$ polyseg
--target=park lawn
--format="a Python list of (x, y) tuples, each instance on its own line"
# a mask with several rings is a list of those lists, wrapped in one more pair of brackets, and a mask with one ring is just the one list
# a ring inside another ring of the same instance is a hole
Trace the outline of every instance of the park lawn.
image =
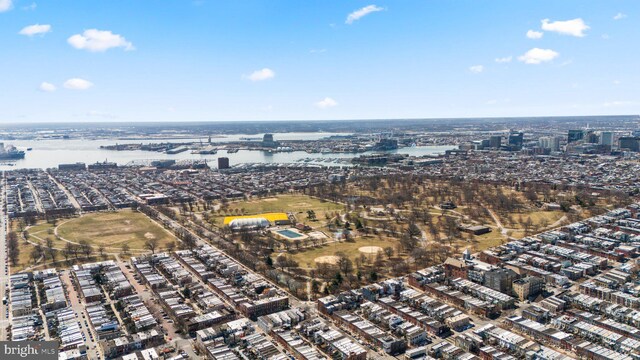
[(478, 236), (474, 236), (474, 241), (477, 241), (477, 247), (476, 251), (482, 251), (494, 247), (498, 246), (509, 241), (501, 234), (499, 229), (492, 229), (492, 232), (488, 233)]
[(525, 237), (525, 231), (523, 230), (517, 230), (513, 231), (509, 231), (509, 235), (515, 238), (520, 239)]
[(20, 247), (19, 245), (20, 252), (18, 258), (18, 262), (15, 266), (11, 265), (10, 268), (10, 274), (14, 274), (21, 271), (32, 264), (31, 253), (33, 246), (29, 244), (25, 245), (23, 241), (20, 241)]
[[(292, 258), (298, 262), (300, 268), (311, 269), (316, 267), (315, 259), (319, 257), (335, 255), (338, 252), (344, 252), (353, 262), (361, 254), (358, 248), (366, 246), (377, 246), (382, 248), (389, 247), (394, 248), (394, 253), (398, 240), (387, 238), (381, 238), (377, 236), (369, 235), (370, 236), (357, 237), (355, 242), (351, 242), (329, 243), (323, 246), (309, 249), (291, 254)], [(273, 258), (274, 260), (281, 253), (274, 253)], [(373, 261), (375, 259), (375, 255), (369, 255)]]
[(53, 233), (49, 234), (50, 231), (53, 232), (54, 226), (51, 224), (44, 221), (40, 221), (35, 225), (27, 229), (29, 236), (29, 240), (41, 244), (42, 246), (46, 246), (46, 240), (50, 238), (53, 242), (53, 246), (57, 248), (63, 248), (65, 244), (63, 241), (57, 239)]
[(219, 226), (222, 226), (224, 217), (243, 214), (246, 215), (253, 215), (265, 213), (276, 213), (280, 212), (289, 213), (294, 213), (298, 221), (307, 223), (311, 226), (315, 226), (307, 218), (307, 210), (314, 210), (316, 217), (319, 221), (324, 221), (326, 212), (343, 211), (345, 206), (337, 203), (322, 200), (303, 195), (295, 194), (297, 195), (280, 195), (273, 197), (244, 201), (232, 202), (228, 204), (227, 210), (223, 210), (221, 216), (212, 216), (214, 223)]
[[(43, 221), (28, 229), (29, 235), (29, 241), (39, 244), (46, 248), (46, 240), (51, 239), (53, 243), (53, 247), (60, 251), (61, 251), (66, 247), (67, 241), (56, 238), (54, 234), (50, 234), (49, 230), (53, 231), (54, 227), (52, 224)], [(104, 244), (105, 252), (109, 252), (113, 253), (122, 251), (120, 247), (110, 247)], [(139, 249), (141, 250), (131, 249), (131, 253), (147, 252), (149, 249)], [(100, 245), (101, 244), (92, 244), (96, 253)], [(34, 245), (28, 244), (26, 246), (32, 246)], [(64, 222), (60, 222), (57, 224), (61, 224)], [(61, 252), (59, 257), (62, 257)], [(122, 257), (126, 257), (123, 254)]]
[[(105, 254), (104, 258), (98, 254), (95, 254), (88, 258), (81, 256), (77, 259), (71, 257), (68, 262), (66, 261), (61, 253), (57, 254), (55, 263), (51, 263), (51, 258), (47, 255), (45, 264), (41, 261), (36, 264), (37, 268), (32, 270), (41, 269), (39, 270), (50, 268), (68, 268), (73, 265), (89, 263), (108, 260), (115, 260), (115, 256)], [(21, 251), (19, 257), (19, 263), (15, 266), (10, 266), (10, 273), (13, 274), (20, 272), (34, 265), (31, 256), (31, 252), (33, 245), (29, 244), (21, 247)]]
[(542, 228), (544, 224), (546, 227), (551, 225), (563, 217), (565, 213), (561, 211), (554, 211), (536, 210), (531, 212), (519, 213), (513, 214), (512, 217), (515, 223), (511, 223), (507, 222), (505, 217), (501, 216), (500, 219), (505, 227), (517, 229), (524, 229), (523, 223), (528, 219), (526, 218), (531, 218), (534, 229)]
[(131, 250), (144, 249), (144, 243), (149, 239), (154, 238), (158, 240), (158, 247), (162, 248), (168, 243), (175, 240), (174, 236), (142, 213), (130, 210), (123, 210), (115, 212), (89, 213), (60, 224), (58, 228), (58, 235), (67, 240), (74, 242), (85, 240), (95, 247), (102, 245), (109, 251), (120, 248), (125, 242)]

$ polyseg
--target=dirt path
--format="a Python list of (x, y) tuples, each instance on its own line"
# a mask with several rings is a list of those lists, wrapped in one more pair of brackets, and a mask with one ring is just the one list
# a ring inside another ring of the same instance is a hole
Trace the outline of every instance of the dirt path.
[(483, 206), (489, 213), (496, 224), (496, 226), (500, 229), (501, 233), (508, 241), (517, 240), (516, 238), (512, 237), (508, 234), (509, 229), (505, 228), (496, 214), (489, 208), (485, 206)]

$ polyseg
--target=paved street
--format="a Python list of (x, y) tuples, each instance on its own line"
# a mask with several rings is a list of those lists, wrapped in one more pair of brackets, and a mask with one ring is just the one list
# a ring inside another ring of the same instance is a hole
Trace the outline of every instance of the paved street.
[(177, 350), (185, 350), (191, 359), (196, 359), (198, 358), (193, 351), (192, 345), (190, 340), (177, 333), (174, 323), (169, 323), (169, 319), (163, 319), (161, 312), (162, 312), (162, 307), (158, 304), (156, 299), (152, 296), (152, 292), (144, 285), (139, 282), (134, 276), (134, 272), (131, 268), (127, 268), (125, 262), (120, 259), (118, 255), (116, 255), (116, 262), (120, 269), (127, 278), (128, 282), (135, 288), (135, 293), (139, 295), (152, 314), (159, 322), (162, 328), (166, 333), (166, 341), (168, 345), (175, 346)]
[[(2, 186), (0, 200), (0, 207), (3, 209), (0, 215), (0, 292), (0, 298), (4, 299), (6, 295), (7, 301), (9, 298), (9, 264), (7, 250), (7, 219), (4, 212), (6, 195), (5, 182), (3, 177), (2, 182)], [(9, 340), (7, 329), (10, 323), (8, 304), (0, 304), (0, 341)]]
[(90, 359), (101, 359), (103, 358), (99, 351), (96, 340), (97, 340), (96, 336), (92, 334), (93, 339), (92, 341), (90, 336), (91, 330), (88, 317), (85, 317), (84, 306), (78, 294), (72, 284), (69, 271), (65, 270), (61, 275), (61, 279), (68, 292), (70, 305), (75, 313), (78, 315), (77, 319), (80, 324), (81, 330), (84, 336), (87, 347), (87, 354)]

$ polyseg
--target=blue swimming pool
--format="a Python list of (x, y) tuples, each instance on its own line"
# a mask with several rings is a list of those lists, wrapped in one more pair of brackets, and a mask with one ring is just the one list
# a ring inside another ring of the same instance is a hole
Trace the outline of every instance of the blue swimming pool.
[(303, 236), (303, 235), (288, 229), (283, 229), (285, 230), (277, 230), (277, 234), (278, 233), (288, 238), (298, 238)]

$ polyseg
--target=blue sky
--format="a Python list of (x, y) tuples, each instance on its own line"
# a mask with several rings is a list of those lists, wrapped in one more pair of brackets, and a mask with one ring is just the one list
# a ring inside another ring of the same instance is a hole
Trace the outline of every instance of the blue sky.
[(640, 114), (640, 65), (640, 2), (636, 0), (501, 0), (303, 1), (117, 0), (103, 1), (41, 0), (0, 0), (0, 123), (27, 122), (277, 120), (354, 119), (629, 114)]

